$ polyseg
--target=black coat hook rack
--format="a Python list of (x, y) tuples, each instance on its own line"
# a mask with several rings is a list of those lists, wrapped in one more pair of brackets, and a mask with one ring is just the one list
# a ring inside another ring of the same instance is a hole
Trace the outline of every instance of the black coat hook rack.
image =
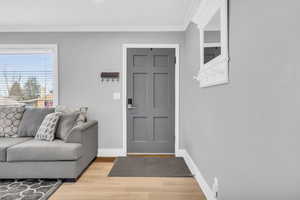
[(102, 72), (100, 76), (102, 82), (105, 81), (119, 81), (120, 75), (120, 73), (118, 72)]

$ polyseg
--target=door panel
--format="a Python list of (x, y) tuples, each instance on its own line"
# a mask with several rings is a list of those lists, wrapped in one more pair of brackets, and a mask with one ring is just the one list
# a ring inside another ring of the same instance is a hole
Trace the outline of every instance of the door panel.
[(170, 93), (169, 90), (169, 74), (167, 73), (154, 73), (153, 76), (153, 109), (164, 109), (162, 110), (168, 109), (170, 101), (169, 100)]
[(148, 101), (147, 100), (147, 89), (148, 85), (147, 80), (148, 78), (146, 73), (133, 73), (133, 80), (132, 84), (133, 88), (132, 95), (136, 109), (139, 109), (140, 112), (144, 110), (147, 106)]
[(155, 55), (154, 58), (154, 67), (169, 67), (169, 56), (165, 55)]
[(175, 88), (175, 49), (155, 49), (133, 48), (131, 49), (127, 49), (127, 95), (129, 106), (127, 110), (127, 153), (175, 153), (175, 144)]
[(133, 66), (136, 67), (146, 67), (147, 65), (147, 55), (134, 55), (133, 58)]
[(169, 125), (170, 122), (167, 116), (165, 117), (154, 117), (154, 127), (153, 136), (156, 141), (162, 142), (166, 142), (168, 141), (170, 137), (172, 137), (171, 133), (168, 129), (170, 128)]
[(136, 142), (144, 142), (149, 140), (152, 138), (149, 136), (149, 132), (147, 128), (147, 118), (145, 117), (133, 117), (133, 141)]

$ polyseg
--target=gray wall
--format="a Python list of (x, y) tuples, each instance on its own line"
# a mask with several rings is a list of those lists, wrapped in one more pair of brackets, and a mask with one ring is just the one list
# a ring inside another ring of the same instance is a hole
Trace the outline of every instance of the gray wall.
[(300, 139), (300, 97), (299, 90), (300, 82), (299, 41), (300, 29), (299, 23), (300, 15), (300, 2), (295, 0), (284, 1), (280, 0), (269, 1), (253, 0), (230, 0), (230, 55), (231, 59), (230, 68), (230, 84), (200, 89), (197, 82), (191, 79), (196, 72), (199, 65), (199, 33), (195, 25), (191, 24), (186, 32), (185, 38), (186, 42), (184, 70), (182, 76), (182, 100), (181, 127), (184, 137), (184, 146), (192, 157), (211, 186), (214, 177), (218, 177), (220, 184), (220, 199), (227, 200), (279, 200), (286, 199), (293, 200), (300, 199), (300, 164), (299, 157), (300, 147), (299, 143)]
[(59, 52), (60, 91), (60, 103), (64, 105), (75, 106), (89, 106), (89, 118), (97, 119), (100, 123), (99, 128), (99, 142), (100, 148), (122, 148), (122, 100), (116, 101), (112, 99), (114, 92), (122, 92), (122, 80), (118, 83), (102, 83), (98, 77), (100, 72), (105, 71), (117, 71), (122, 72), (122, 43), (179, 43), (183, 48), (184, 40), (184, 32), (174, 32), (172, 33), (0, 33), (0, 43), (29, 43), (33, 44), (40, 43), (44, 44), (50, 43), (54, 43), (58, 44)]
[(249, 0), (231, 0), (230, 11), (230, 53), (231, 57), (230, 70), (230, 84), (202, 89), (200, 89), (197, 82), (192, 79), (199, 67), (199, 33), (195, 25), (191, 24), (185, 34), (181, 33), (0, 33), (0, 43), (59, 43), (60, 79), (60, 100), (62, 104), (71, 105), (84, 105), (89, 107), (89, 117), (100, 121), (99, 142), (101, 148), (122, 148), (122, 112), (121, 101), (112, 101), (112, 93), (116, 91), (121, 92), (122, 83), (102, 85), (97, 77), (100, 72), (107, 70), (121, 71), (122, 65), (121, 43), (180, 43), (184, 50), (185, 62), (181, 69), (181, 104), (180, 129), (183, 136), (183, 144), (198, 166), (208, 182), (212, 184), (213, 177), (217, 177), (220, 182), (220, 197), (225, 200), (282, 199), (296, 200), (300, 198), (299, 188), (300, 183), (299, 144), (299, 117), (300, 99), (299, 91), (300, 79), (300, 69), (298, 59), (298, 53), (300, 29), (298, 20), (299, 16), (300, 3), (295, 0), (284, 1), (280, 0), (269, 1)]

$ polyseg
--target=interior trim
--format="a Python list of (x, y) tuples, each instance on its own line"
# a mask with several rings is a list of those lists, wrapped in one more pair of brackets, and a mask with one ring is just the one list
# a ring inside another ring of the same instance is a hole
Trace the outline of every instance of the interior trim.
[(32, 26), (16, 25), (15, 26), (9, 25), (7, 26), (4, 25), (0, 26), (0, 32), (170, 32), (185, 31), (185, 27), (184, 25), (174, 26), (67, 26), (69, 25), (63, 26), (52, 26), (36, 25)]
[(138, 155), (143, 156), (153, 156), (151, 155), (156, 156), (162, 155), (165, 156), (169, 155), (172, 156), (176, 155), (173, 153), (128, 153), (126, 154), (130, 156), (131, 155), (135, 155), (140, 156)]
[(205, 179), (203, 175), (197, 166), (192, 158), (189, 154), (185, 149), (181, 149), (180, 148), (178, 157), (183, 157), (187, 165), (194, 176), (194, 177), (204, 194), (207, 200), (217, 200), (217, 199), (214, 194), (208, 183)]
[(111, 157), (126, 156), (126, 154), (124, 154), (122, 147), (121, 149), (115, 148), (99, 148), (98, 150), (97, 157)]

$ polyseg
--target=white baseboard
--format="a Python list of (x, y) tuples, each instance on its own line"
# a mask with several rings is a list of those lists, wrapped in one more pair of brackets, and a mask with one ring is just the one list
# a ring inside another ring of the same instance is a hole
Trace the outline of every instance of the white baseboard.
[(127, 155), (174, 155), (174, 153), (127, 153)]
[(185, 149), (178, 149), (175, 154), (177, 158), (178, 157), (184, 157), (186, 152)]
[[(186, 163), (194, 176), (194, 177), (198, 183), (203, 192), (206, 197), (207, 200), (217, 200), (213, 192), (204, 178), (199, 169), (196, 165), (191, 157), (186, 150), (180, 149), (182, 150), (179, 150), (178, 154), (182, 155), (178, 157), (183, 157)], [(177, 154), (176, 155), (177, 157)]]
[(98, 149), (98, 155), (96, 156), (101, 157), (111, 157), (126, 156), (126, 155), (121, 147), (121, 149), (106, 148), (102, 148), (104, 149)]

